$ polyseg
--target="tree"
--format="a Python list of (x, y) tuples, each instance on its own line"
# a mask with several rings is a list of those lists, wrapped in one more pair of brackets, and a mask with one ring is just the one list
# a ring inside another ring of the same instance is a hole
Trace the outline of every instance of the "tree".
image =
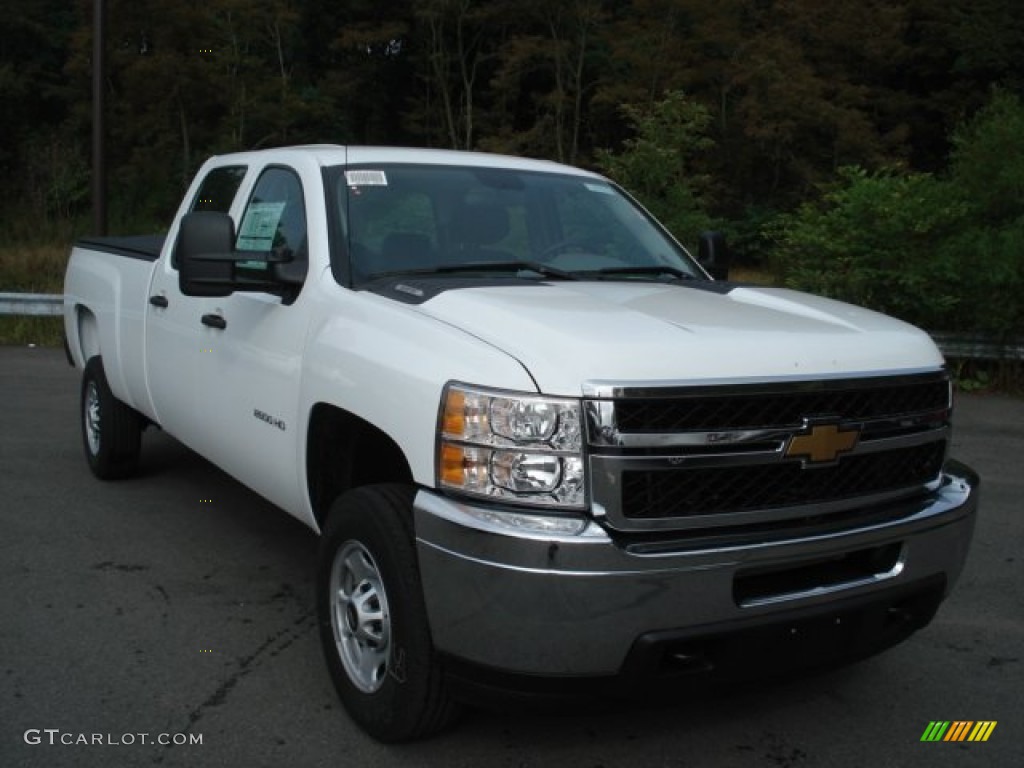
[(698, 170), (701, 158), (714, 146), (707, 134), (712, 118), (708, 108), (688, 99), (682, 92), (673, 92), (646, 108), (630, 105), (623, 106), (624, 114), (635, 131), (635, 137), (626, 140), (621, 152), (599, 151), (598, 160), (605, 172), (632, 193), (683, 243), (693, 245), (701, 231), (711, 228), (713, 221), (708, 213), (709, 203), (708, 196), (709, 178)]
[(496, 95), (494, 107), (496, 129), (492, 135), (480, 142), (482, 147), (498, 151), (538, 155), (573, 164), (580, 160), (587, 100), (594, 74), (590, 71), (597, 56), (598, 29), (606, 14), (602, 0), (532, 0), (517, 4), (517, 23), (504, 38), (497, 52), (498, 67), (489, 84)]
[(1024, 335), (1024, 103), (1018, 95), (995, 89), (988, 104), (954, 133), (952, 141), (951, 182), (970, 208), (969, 220), (961, 233), (948, 246), (951, 256), (959, 259), (963, 283), (973, 287), (972, 300), (965, 307), (961, 322), (998, 335)]
[(954, 132), (949, 174), (941, 176), (893, 171), (871, 173), (859, 168), (846, 169), (819, 201), (805, 203), (798, 210), (779, 219), (772, 230), (777, 243), (777, 268), (789, 286), (862, 304), (898, 316), (932, 330), (980, 331), (1000, 335), (1024, 334), (1024, 152), (1020, 138), (1024, 135), (1024, 105), (1018, 97), (997, 90), (984, 109)]
[(494, 56), (498, 18), (494, 8), (478, 0), (425, 0), (417, 4), (413, 14), (424, 41), (426, 62), (429, 66), (427, 101), (436, 93), (445, 136), (451, 148), (471, 149), (476, 145), (477, 137), (478, 92), (484, 79), (482, 72), (484, 66)]
[(0, 101), (6, 105), (4, 118), (0, 123), (0, 171), (8, 181), (0, 197), (9, 216), (0, 217), (6, 235), (26, 218), (50, 225), (54, 218), (64, 218), (77, 212), (87, 198), (88, 178), (83, 167), (85, 150), (81, 136), (66, 125), (73, 89), (63, 75), (70, 42), (78, 25), (78, 17), (68, 3), (57, 0), (8, 0), (4, 13), (0, 15)]

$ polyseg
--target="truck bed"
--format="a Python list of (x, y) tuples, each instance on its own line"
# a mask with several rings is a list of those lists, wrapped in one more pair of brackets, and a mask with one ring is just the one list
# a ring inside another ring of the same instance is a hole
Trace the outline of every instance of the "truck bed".
[(144, 333), (151, 277), (160, 254), (166, 235), (148, 235), (125, 237), (88, 237), (80, 239), (72, 250), (65, 280), (65, 331), (75, 364), (83, 368), (90, 357), (101, 354), (109, 386), (116, 397), (148, 417), (154, 417), (144, 377)]

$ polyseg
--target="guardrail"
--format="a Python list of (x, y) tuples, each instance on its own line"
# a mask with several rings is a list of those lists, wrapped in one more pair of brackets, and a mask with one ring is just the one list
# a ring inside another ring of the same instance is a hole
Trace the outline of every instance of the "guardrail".
[(63, 295), (26, 293), (0, 293), (0, 315), (47, 316), (60, 316), (63, 312)]
[(1017, 339), (1000, 342), (993, 341), (992, 337), (983, 334), (931, 332), (930, 335), (946, 357), (961, 359), (984, 360), (1024, 360), (1024, 339)]
[[(1024, 360), (1024, 339), (1020, 338), (1003, 342), (998, 342), (983, 334), (961, 333), (933, 332), (931, 336), (946, 357), (961, 359), (986, 360)], [(0, 293), (0, 315), (57, 316), (63, 314), (63, 296), (58, 294)]]

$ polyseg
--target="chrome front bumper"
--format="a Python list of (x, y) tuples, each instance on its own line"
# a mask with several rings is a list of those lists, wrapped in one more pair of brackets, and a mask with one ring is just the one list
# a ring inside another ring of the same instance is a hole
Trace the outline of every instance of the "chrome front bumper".
[[(622, 673), (631, 650), (641, 637), (696, 628), (769, 625), (793, 610), (827, 606), (839, 600), (896, 592), (915, 582), (944, 580), (948, 591), (962, 570), (973, 530), (978, 501), (978, 477), (968, 468), (950, 461), (940, 490), (909, 504), (898, 520), (826, 534), (799, 538), (699, 548), (637, 548), (616, 541), (593, 522), (578, 534), (522, 532), (487, 522), (488, 510), (422, 490), (414, 500), (419, 562), (429, 621), (437, 650), (471, 664), (510, 673), (545, 676), (613, 676)], [(828, 566), (851, 554), (852, 574), (836, 578)], [(892, 553), (873, 568), (875, 553)], [(752, 591), (737, 585), (759, 584), (759, 574), (768, 576)]]

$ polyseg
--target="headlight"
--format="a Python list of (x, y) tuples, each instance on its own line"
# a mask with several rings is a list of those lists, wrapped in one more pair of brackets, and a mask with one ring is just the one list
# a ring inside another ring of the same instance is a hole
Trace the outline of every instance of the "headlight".
[(584, 505), (585, 490), (579, 401), (574, 400), (478, 389), (451, 383), (445, 388), (440, 415), (437, 466), (438, 486), (471, 494), (531, 505), (581, 509)]

